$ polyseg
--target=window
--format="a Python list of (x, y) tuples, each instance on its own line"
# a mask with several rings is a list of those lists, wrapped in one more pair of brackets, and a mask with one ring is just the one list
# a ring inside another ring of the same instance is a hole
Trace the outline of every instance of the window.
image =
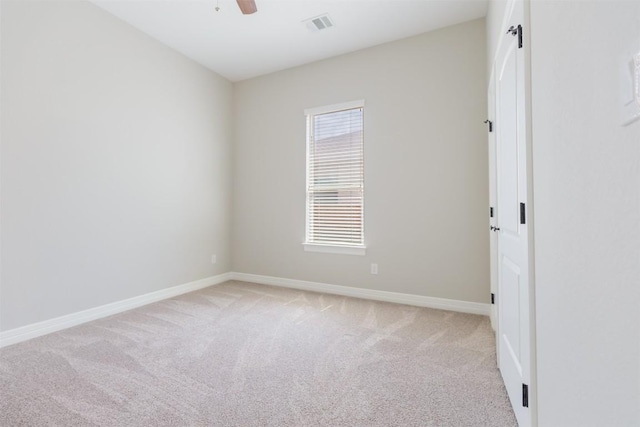
[(364, 187), (363, 124), (364, 104), (363, 100), (348, 103), (306, 110), (307, 122), (307, 160), (306, 235), (305, 250), (364, 255)]

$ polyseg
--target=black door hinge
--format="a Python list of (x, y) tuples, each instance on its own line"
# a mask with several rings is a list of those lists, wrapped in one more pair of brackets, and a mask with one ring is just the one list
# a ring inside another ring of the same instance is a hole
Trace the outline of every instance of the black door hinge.
[(526, 224), (526, 212), (525, 203), (520, 203), (520, 224)]
[(494, 208), (492, 207), (490, 207), (490, 218), (493, 218), (494, 216)]
[(524, 384), (522, 384), (522, 403), (523, 407), (529, 407), (528, 389), (528, 385)]
[(521, 48), (523, 47), (523, 35), (522, 26), (520, 25), (519, 24), (517, 29), (518, 33), (518, 47)]
[(493, 122), (487, 119), (487, 120), (484, 121), (485, 124), (489, 124), (488, 125), (489, 132), (493, 132)]
[(495, 304), (495, 294), (493, 293), (491, 293), (491, 304)]
[(519, 25), (516, 27), (512, 26), (507, 30), (507, 34), (510, 34), (518, 37), (518, 48), (522, 48), (523, 46), (523, 34), (522, 27), (523, 26)]

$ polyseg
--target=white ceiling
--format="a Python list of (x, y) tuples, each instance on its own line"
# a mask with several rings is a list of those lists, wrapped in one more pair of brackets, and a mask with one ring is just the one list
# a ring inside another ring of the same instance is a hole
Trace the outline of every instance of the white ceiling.
[[(232, 81), (238, 81), (418, 34), (435, 29), (486, 16), (487, 0), (256, 0), (258, 12), (251, 15), (241, 15), (235, 0), (90, 0), (95, 4), (162, 42)], [(316, 32), (310, 32), (301, 21), (328, 12), (336, 27)], [(220, 8), (219, 12), (214, 11), (217, 3)]]

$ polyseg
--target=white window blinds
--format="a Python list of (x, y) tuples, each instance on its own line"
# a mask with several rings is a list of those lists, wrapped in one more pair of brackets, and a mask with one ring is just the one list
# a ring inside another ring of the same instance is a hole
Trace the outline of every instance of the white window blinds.
[(306, 244), (362, 247), (364, 243), (363, 228), (364, 163), (363, 148), (363, 103), (348, 103), (349, 109), (344, 105), (334, 110), (311, 113), (307, 112), (308, 133), (307, 144), (307, 203)]

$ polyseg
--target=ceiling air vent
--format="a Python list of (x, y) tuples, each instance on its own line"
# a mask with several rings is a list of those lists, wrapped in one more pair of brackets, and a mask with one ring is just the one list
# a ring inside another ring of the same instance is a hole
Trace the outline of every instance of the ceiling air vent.
[(314, 32), (322, 30), (335, 26), (333, 22), (327, 13), (322, 15), (304, 20), (303, 22), (307, 27), (310, 31)]

